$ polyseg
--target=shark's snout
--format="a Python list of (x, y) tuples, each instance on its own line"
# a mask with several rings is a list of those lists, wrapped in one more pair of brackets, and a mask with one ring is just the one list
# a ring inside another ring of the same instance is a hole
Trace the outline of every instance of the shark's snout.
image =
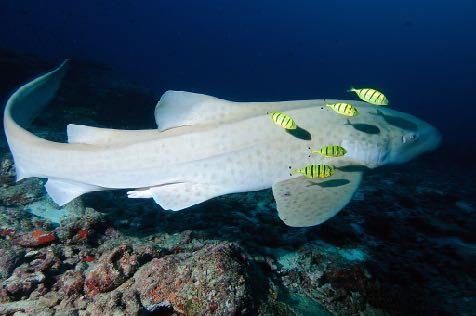
[(438, 148), (441, 143), (442, 137), (441, 133), (433, 126), (429, 124), (425, 123), (420, 128), (419, 135), (421, 143), (421, 151), (423, 152), (435, 150), (437, 148)]
[(423, 153), (434, 150), (440, 145), (442, 136), (440, 132), (433, 126), (425, 122), (413, 117), (412, 121), (414, 122), (415, 128), (411, 131), (400, 129), (401, 134), (393, 143), (391, 153), (389, 157), (388, 163), (404, 163), (417, 157)]

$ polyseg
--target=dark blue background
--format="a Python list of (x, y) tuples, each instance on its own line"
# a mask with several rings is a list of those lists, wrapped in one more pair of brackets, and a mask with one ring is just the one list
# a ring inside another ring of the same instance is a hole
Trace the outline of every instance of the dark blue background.
[(345, 1), (280, 0), (134, 1), (67, 1), (63, 0), (35, 1), (0, 1), (0, 47), (56, 59), (69, 57), (106, 63), (127, 76), (156, 91), (158, 96), (167, 89), (187, 90), (205, 93), (234, 100), (272, 100), (318, 98), (349, 98), (353, 96), (345, 92), (351, 85), (375, 87), (384, 91), (395, 108), (412, 113), (438, 126), (448, 140), (474, 140), (476, 121), (475, 83), (476, 67), (476, 0), (419, 0), (379, 1), (375, 0)]

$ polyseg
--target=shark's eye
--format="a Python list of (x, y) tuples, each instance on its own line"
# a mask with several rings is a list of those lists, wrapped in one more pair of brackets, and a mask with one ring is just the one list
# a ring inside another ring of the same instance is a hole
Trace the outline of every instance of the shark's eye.
[(417, 134), (413, 133), (405, 135), (402, 138), (402, 142), (404, 143), (408, 143), (415, 142), (418, 138)]

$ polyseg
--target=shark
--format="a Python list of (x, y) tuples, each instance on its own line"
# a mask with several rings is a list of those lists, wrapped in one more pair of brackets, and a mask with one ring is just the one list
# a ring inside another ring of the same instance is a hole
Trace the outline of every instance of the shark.
[[(272, 188), (278, 215), (286, 225), (294, 227), (307, 227), (320, 224), (334, 216), (351, 201), (366, 170), (389, 164), (401, 164), (438, 147), (442, 137), (436, 128), (412, 115), (383, 107), (378, 107), (359, 101), (323, 99), (269, 102), (235, 102), (200, 94), (182, 91), (166, 91), (157, 103), (154, 113), (157, 127), (141, 130), (123, 130), (71, 124), (67, 126), (68, 143), (54, 142), (37, 136), (27, 130), (32, 120), (55, 96), (67, 71), (69, 62), (65, 60), (60, 66), (22, 86), (7, 100), (4, 112), (4, 130), (14, 161), (18, 180), (31, 177), (46, 178), (45, 189), (55, 203), (64, 205), (87, 192), (126, 189), (129, 198), (152, 199), (165, 210), (179, 211), (216, 197), (232, 193), (255, 191)], [(312, 179), (290, 174), (290, 168), (301, 168), (310, 164), (325, 164), (334, 166), (336, 171), (330, 179)], [(309, 148), (320, 148), (327, 145), (340, 145), (348, 151), (343, 157), (329, 158), (309, 154)], [(283, 111), (294, 119), (298, 126), (295, 131), (288, 131), (272, 122), (268, 112)], [(337, 102), (350, 102), (359, 110), (359, 115), (350, 119), (334, 112), (324, 105)], [(399, 124), (390, 124), (398, 119)]]

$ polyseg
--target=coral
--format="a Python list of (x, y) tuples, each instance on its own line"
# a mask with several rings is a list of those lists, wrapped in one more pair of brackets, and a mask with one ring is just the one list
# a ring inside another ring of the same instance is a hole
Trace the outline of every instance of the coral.
[(96, 259), (92, 256), (86, 256), (80, 259), (84, 262), (92, 262)]
[(13, 238), (13, 243), (19, 245), (26, 247), (40, 247), (55, 242), (57, 239), (54, 232), (48, 232), (41, 230), (33, 230), (32, 232), (20, 235)]
[(76, 234), (77, 238), (77, 240), (85, 240), (87, 239), (89, 235), (89, 231), (84, 229), (79, 229)]

